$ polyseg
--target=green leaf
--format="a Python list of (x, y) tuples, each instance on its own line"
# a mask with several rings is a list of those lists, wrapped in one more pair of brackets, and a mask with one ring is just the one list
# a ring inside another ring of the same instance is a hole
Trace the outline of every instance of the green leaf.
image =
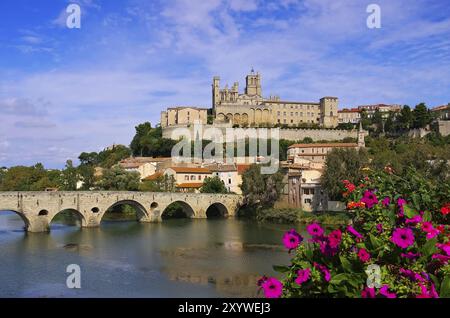
[(379, 249), (383, 244), (383, 242), (378, 238), (371, 234), (369, 234), (369, 239), (372, 246), (375, 250)]
[(285, 273), (289, 271), (291, 269), (287, 266), (274, 265), (273, 268), (276, 272)]
[(404, 215), (409, 218), (411, 218), (417, 215), (418, 214), (417, 211), (416, 211), (407, 205), (405, 204), (403, 207)]
[(338, 273), (340, 274), (333, 275), (331, 281), (330, 279), (330, 284), (338, 285), (342, 283), (342, 282), (350, 279), (350, 274), (344, 273)]
[(344, 257), (343, 256), (339, 256), (341, 263), (342, 267), (346, 272), (351, 273), (353, 272), (353, 269), (350, 261)]
[(423, 257), (429, 258), (428, 257), (436, 252), (437, 252), (436, 244), (437, 242), (437, 238), (434, 238), (429, 240), (422, 246), (421, 250)]
[(424, 222), (431, 222), (432, 220), (432, 216), (430, 212), (429, 211), (425, 211), (423, 215), (423, 217), (422, 217)]
[(450, 276), (446, 276), (442, 282), (441, 284), (440, 293), (439, 297), (450, 297)]

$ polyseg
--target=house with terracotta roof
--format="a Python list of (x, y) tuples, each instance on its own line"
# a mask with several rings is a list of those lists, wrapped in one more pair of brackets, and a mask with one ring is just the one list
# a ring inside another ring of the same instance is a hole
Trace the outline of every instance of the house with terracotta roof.
[(151, 175), (155, 174), (158, 169), (158, 166), (163, 163), (172, 161), (170, 157), (159, 157), (161, 158), (153, 157), (130, 157), (120, 161), (117, 165), (123, 169), (130, 172), (134, 171), (140, 173), (141, 180)]
[(450, 102), (448, 105), (444, 105), (435, 107), (431, 109), (431, 111), (434, 115), (435, 113), (435, 117), (441, 120), (450, 120)]
[(207, 166), (212, 172), (213, 177), (216, 176), (221, 180), (229, 192), (232, 192), (238, 194), (242, 194), (240, 187), (242, 180), (238, 173), (238, 170), (235, 164), (213, 164)]
[(359, 147), (357, 143), (311, 143), (307, 144), (294, 144), (288, 147), (288, 156), (292, 161), (294, 163), (299, 162), (305, 163), (305, 160), (315, 163), (325, 164), (326, 159), (327, 155), (331, 150), (336, 149), (358, 149)]
[(212, 177), (212, 172), (210, 169), (202, 167), (190, 167), (188, 166), (184, 167), (176, 166), (172, 166), (164, 170), (164, 174), (169, 176), (173, 176), (176, 184), (176, 188), (180, 191), (185, 192), (199, 192), (199, 191), (203, 184), (204, 179), (207, 177)]
[(361, 118), (360, 110), (358, 108), (354, 108), (348, 109), (349, 108), (345, 108), (341, 110), (338, 110), (338, 123), (349, 123), (356, 124), (360, 122)]

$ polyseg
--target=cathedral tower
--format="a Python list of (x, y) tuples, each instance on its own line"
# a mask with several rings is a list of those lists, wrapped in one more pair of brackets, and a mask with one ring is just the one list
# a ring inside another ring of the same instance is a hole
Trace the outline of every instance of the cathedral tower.
[(246, 83), (245, 94), (251, 96), (257, 95), (258, 96), (262, 97), (261, 82), (261, 78), (259, 73), (255, 73), (253, 69), (252, 69), (250, 74), (246, 76)]
[(212, 90), (212, 112), (215, 116), (216, 105), (220, 102), (220, 77), (216, 76), (213, 77)]

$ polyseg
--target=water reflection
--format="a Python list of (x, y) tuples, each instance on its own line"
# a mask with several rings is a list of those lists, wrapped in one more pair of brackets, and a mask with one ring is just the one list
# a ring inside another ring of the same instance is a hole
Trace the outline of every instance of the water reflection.
[[(99, 228), (80, 228), (76, 222), (60, 220), (51, 225), (51, 233), (26, 233), (22, 230), (23, 222), (17, 215), (10, 213), (0, 213), (0, 258), (2, 262), (0, 269), (0, 296), (5, 297), (192, 297), (257, 297), (256, 279), (262, 274), (273, 275), (272, 264), (288, 264), (289, 256), (281, 245), (281, 236), (288, 227), (281, 225), (264, 225), (231, 219), (221, 220), (192, 220), (186, 219), (166, 220), (162, 223), (153, 224), (145, 223), (104, 221)], [(65, 288), (66, 268), (70, 264), (79, 264), (82, 270), (82, 289), (74, 291)]]

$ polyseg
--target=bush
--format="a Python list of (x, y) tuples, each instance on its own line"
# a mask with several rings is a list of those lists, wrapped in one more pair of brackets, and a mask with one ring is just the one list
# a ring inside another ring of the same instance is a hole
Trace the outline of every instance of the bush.
[(257, 211), (256, 216), (256, 220), (260, 222), (266, 222), (286, 224), (295, 223), (299, 222), (299, 217), (300, 211), (296, 209), (276, 209), (271, 208), (267, 209), (261, 209)]
[(348, 210), (353, 214), (352, 224), (326, 233), (318, 223), (309, 224), (307, 231), (311, 238), (306, 240), (293, 230), (284, 234), (283, 241), (286, 247), (295, 253), (290, 266), (275, 266), (275, 270), (283, 272), (285, 276), (281, 282), (274, 278), (262, 277), (258, 283), (268, 297), (384, 297), (388, 298), (405, 297), (429, 298), (434, 297), (450, 297), (450, 236), (449, 221), (450, 205), (449, 200), (450, 192), (445, 192), (433, 187), (422, 176), (412, 173), (404, 177), (395, 176), (388, 168), (386, 172), (373, 173), (363, 180), (363, 186), (357, 187), (348, 181), (343, 181), (343, 188)]

